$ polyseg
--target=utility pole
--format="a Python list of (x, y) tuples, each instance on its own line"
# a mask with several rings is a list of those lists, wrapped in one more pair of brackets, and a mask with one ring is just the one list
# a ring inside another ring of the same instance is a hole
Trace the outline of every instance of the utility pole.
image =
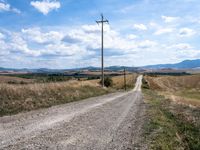
[(102, 67), (101, 71), (102, 79), (101, 78), (102, 83), (102, 87), (104, 87), (104, 23), (109, 23), (108, 20), (104, 20), (104, 17), (102, 13), (101, 15), (101, 20), (100, 21), (96, 21), (97, 24), (101, 24), (102, 29), (101, 42), (102, 46), (101, 44), (101, 63)]
[(126, 70), (124, 66), (124, 86), (126, 92)]

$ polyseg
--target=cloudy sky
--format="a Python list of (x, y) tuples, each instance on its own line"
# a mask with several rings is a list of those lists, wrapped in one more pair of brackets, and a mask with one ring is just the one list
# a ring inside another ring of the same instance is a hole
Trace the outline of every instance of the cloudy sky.
[(105, 0), (0, 0), (0, 67), (21, 68), (72, 68), (90, 66), (100, 66), (100, 28), (95, 21), (100, 19), (100, 14), (103, 13), (110, 23), (105, 26), (105, 66), (118, 65), (139, 66), (162, 63), (173, 63), (188, 59), (195, 59), (200, 58), (200, 0)]

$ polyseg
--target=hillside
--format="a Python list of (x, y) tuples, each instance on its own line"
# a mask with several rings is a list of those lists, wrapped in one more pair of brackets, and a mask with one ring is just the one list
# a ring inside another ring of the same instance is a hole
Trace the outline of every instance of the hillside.
[[(123, 70), (125, 67), (127, 71), (134, 72), (138, 72), (143, 71), (146, 69), (199, 69), (200, 67), (200, 59), (195, 59), (197, 60), (185, 60), (179, 63), (171, 64), (164, 64), (150, 65), (139, 67), (120, 66), (113, 66), (105, 67), (105, 71), (123, 71)], [(38, 73), (63, 73), (69, 71), (78, 71), (82, 70), (95, 71), (100, 71), (101, 69), (100, 67), (96, 67), (91, 66), (87, 67), (80, 68), (62, 69), (55, 69), (41, 68), (35, 69), (21, 68), (23, 69), (6, 68), (0, 67), (0, 72), (21, 72)]]
[(178, 69), (190, 69), (199, 68), (200, 66), (200, 59), (195, 59), (197, 60), (185, 60), (179, 63), (173, 64), (165, 64), (151, 65), (145, 66), (141, 68), (150, 69), (161, 69), (165, 68)]

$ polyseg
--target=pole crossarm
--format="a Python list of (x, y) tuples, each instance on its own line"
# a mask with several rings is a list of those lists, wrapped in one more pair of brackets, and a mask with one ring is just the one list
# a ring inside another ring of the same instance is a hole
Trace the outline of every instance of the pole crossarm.
[(103, 14), (101, 14), (101, 20), (95, 22), (98, 24), (103, 23), (108, 23), (110, 22), (106, 19), (105, 21), (104, 18)]
[(96, 21), (97, 24), (104, 23), (109, 23), (109, 21), (108, 20), (104, 20), (102, 21)]

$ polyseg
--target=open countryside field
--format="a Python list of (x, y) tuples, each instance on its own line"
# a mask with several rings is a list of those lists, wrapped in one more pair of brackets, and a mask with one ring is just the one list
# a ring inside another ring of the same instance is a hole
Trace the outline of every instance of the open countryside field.
[[(113, 77), (113, 86), (106, 88), (101, 88), (100, 83), (99, 85), (100, 80), (87, 80), (85, 81), (71, 80), (63, 82), (57, 82), (39, 83), (35, 82), (35, 83), (19, 84), (10, 84), (9, 81), (17, 80), (18, 81), (30, 81), (27, 79), (12, 77), (0, 76), (0, 90), (0, 116), (18, 113), (21, 112), (33, 110), (40, 108), (49, 107), (55, 105), (62, 104), (83, 99), (96, 96), (102, 95), (107, 93), (114, 92), (123, 88), (124, 88), (124, 76)], [(136, 74), (132, 75), (127, 75), (127, 87), (132, 88), (134, 87), (134, 83), (136, 79), (137, 75)]]
[[(117, 77), (112, 77), (113, 83), (113, 88), (117, 89), (121, 89), (124, 88), (124, 76), (115, 76)], [(134, 73), (135, 74), (130, 74), (126, 75), (126, 85), (128, 89), (133, 89), (134, 85), (134, 84), (136, 81), (136, 79), (138, 75)]]
[(0, 83), (16, 83), (20, 84), (27, 83), (32, 83), (35, 81), (32, 79), (27, 79), (18, 77), (14, 77), (3, 75), (1, 75), (0, 78)]
[(145, 127), (145, 133), (146, 141), (150, 147), (150, 149), (164, 149), (162, 150), (171, 149), (188, 149), (186, 150), (192, 149), (197, 150), (200, 146), (200, 102), (200, 75), (188, 75), (186, 76), (145, 76), (143, 83), (143, 90), (146, 102), (149, 107), (147, 111), (149, 120)]
[(145, 78), (149, 85), (151, 89), (157, 90), (161, 93), (167, 97), (172, 99), (173, 100), (181, 103), (181, 102), (189, 105), (200, 106), (200, 75), (198, 74), (196, 75), (178, 76), (158, 76), (154, 77), (148, 76)]

